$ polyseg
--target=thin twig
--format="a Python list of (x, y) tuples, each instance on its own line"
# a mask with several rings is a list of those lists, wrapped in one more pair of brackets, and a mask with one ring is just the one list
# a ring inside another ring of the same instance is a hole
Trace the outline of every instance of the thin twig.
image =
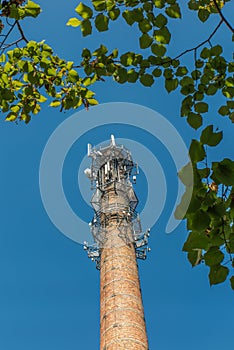
[(215, 6), (222, 20), (224, 21), (227, 26), (232, 32), (233, 33), (234, 33), (234, 29), (225, 17), (222, 12), (218, 5), (217, 1), (215, 0), (213, 0)]
[(2, 49), (2, 50), (6, 50), (5, 49), (14, 45), (16, 45), (21, 41), (23, 40), (22, 36), (21, 38), (9, 44), (5, 45)]
[(2, 41), (0, 45), (0, 48), (1, 50), (8, 37), (12, 31), (15, 26), (17, 22), (16, 20), (8, 32), (5, 36), (4, 40)]
[(25, 36), (21, 26), (18, 20), (17, 19), (16, 23), (21, 35), (23, 40), (27, 43), (29, 42), (27, 38)]
[(12, 27), (10, 26), (13, 26), (14, 22), (12, 25), (9, 21), (9, 18), (6, 17), (6, 24), (7, 22), (8, 26)]
[[(214, 30), (207, 39), (202, 42), (195, 47), (190, 49), (188, 49), (184, 51), (180, 54), (174, 58), (175, 60), (188, 53), (195, 50), (199, 49), (199, 48), (207, 43), (209, 43), (212, 38), (215, 34), (223, 22), (223, 19), (221, 19), (221, 20), (217, 26), (216, 26)], [(168, 63), (170, 62), (165, 62)]]

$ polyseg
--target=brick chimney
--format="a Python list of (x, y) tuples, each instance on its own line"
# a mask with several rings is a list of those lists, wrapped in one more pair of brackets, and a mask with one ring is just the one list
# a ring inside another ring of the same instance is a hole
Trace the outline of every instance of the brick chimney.
[(100, 271), (100, 350), (148, 350), (148, 344), (137, 262), (137, 258), (146, 259), (149, 231), (142, 235), (139, 217), (135, 210), (138, 203), (132, 184), (136, 180), (137, 166), (133, 163), (131, 153), (122, 146), (117, 146), (112, 135), (110, 145), (92, 149), (89, 144), (88, 153), (92, 158), (92, 164), (91, 169), (86, 169), (85, 173), (91, 179), (92, 187), (95, 191), (91, 203), (94, 209), (94, 217), (90, 226), (95, 244), (90, 246), (85, 241), (84, 246), (90, 258), (96, 262), (96, 266)]

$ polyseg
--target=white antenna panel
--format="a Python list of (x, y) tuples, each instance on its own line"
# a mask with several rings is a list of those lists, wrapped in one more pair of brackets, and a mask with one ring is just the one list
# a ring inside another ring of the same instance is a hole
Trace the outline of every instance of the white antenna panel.
[(111, 144), (114, 146), (116, 146), (115, 139), (114, 135), (111, 135)]
[(92, 146), (89, 142), (87, 146), (87, 151), (89, 157), (91, 154)]
[(108, 171), (107, 168), (107, 164), (105, 164), (105, 174), (106, 176)]

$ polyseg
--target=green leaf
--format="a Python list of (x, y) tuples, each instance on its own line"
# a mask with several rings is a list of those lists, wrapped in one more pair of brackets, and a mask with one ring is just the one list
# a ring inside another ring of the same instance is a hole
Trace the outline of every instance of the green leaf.
[(77, 72), (76, 71), (72, 69), (72, 70), (69, 71), (68, 76), (69, 81), (73, 82), (74, 83), (78, 81), (79, 80), (79, 76)]
[(232, 101), (227, 101), (227, 105), (230, 109), (234, 109), (234, 100)]
[(61, 101), (57, 100), (55, 100), (51, 102), (50, 105), (52, 107), (57, 107), (61, 105)]
[(132, 65), (133, 61), (134, 61), (135, 55), (133, 52), (128, 52), (120, 56), (120, 60), (121, 64), (125, 66), (129, 66)]
[[(190, 229), (194, 230), (195, 231), (204, 231), (209, 225), (211, 220), (210, 217), (205, 211), (202, 210), (198, 210), (194, 213), (189, 215), (190, 223)], [(203, 248), (201, 247), (196, 247), (199, 248)], [(203, 233), (204, 235), (206, 234), (204, 233)]]
[(215, 265), (210, 267), (210, 271), (209, 275), (210, 285), (213, 285), (221, 283), (225, 281), (228, 275), (229, 271), (230, 270), (226, 267), (221, 265)]
[(92, 0), (92, 3), (96, 11), (102, 11), (106, 9), (106, 1), (104, 0)]
[(40, 14), (41, 10), (40, 6), (32, 1), (27, 1), (29, 2), (25, 5), (24, 9), (25, 11), (24, 16), (30, 16), (35, 18)]
[(192, 251), (188, 252), (188, 259), (193, 267), (197, 265), (201, 262), (202, 258), (202, 249), (193, 249)]
[(38, 114), (40, 112), (41, 108), (42, 107), (38, 104), (37, 104), (33, 107), (32, 112), (34, 114)]
[(138, 74), (134, 69), (130, 69), (127, 73), (127, 81), (130, 83), (135, 83), (137, 80), (139, 75)]
[(115, 20), (119, 17), (120, 13), (120, 12), (119, 8), (115, 8), (115, 9), (110, 10), (108, 13), (109, 18), (114, 21)]
[(162, 9), (165, 5), (165, 0), (155, 0), (153, 1), (156, 8), (158, 8)]
[(143, 20), (138, 23), (139, 28), (142, 33), (146, 33), (152, 29), (152, 27), (149, 21), (145, 18)]
[(229, 114), (229, 108), (226, 106), (221, 106), (218, 111), (220, 115), (224, 116)]
[[(9, 12), (8, 16), (9, 18), (13, 18), (17, 20), (23, 19), (25, 16), (25, 10), (22, 8), (17, 7), (16, 4), (11, 4), (11, 6), (9, 8)], [(30, 15), (31, 14), (27, 15), (30, 16)]]
[(91, 23), (89, 19), (82, 21), (81, 26), (82, 35), (85, 36), (90, 35), (92, 32), (92, 27)]
[(85, 95), (85, 98), (89, 99), (92, 98), (95, 94), (93, 91), (89, 90), (88, 89)]
[(169, 44), (171, 37), (171, 35), (167, 27), (164, 27), (158, 30), (155, 30), (154, 33), (155, 39), (159, 42), (163, 44)]
[(167, 7), (165, 11), (168, 16), (174, 18), (181, 18), (181, 13), (179, 5), (176, 3), (174, 4), (170, 5), (172, 6)]
[(76, 7), (75, 11), (84, 19), (88, 19), (92, 17), (93, 16), (93, 12), (92, 9), (81, 2), (80, 2), (78, 6)]
[(102, 14), (98, 14), (96, 18), (95, 19), (95, 25), (99, 32), (107, 31), (108, 30), (109, 18)]
[(90, 77), (86, 77), (82, 80), (82, 84), (85, 86), (88, 86), (92, 84), (92, 79)]
[(193, 80), (197, 81), (200, 77), (202, 73), (200, 72), (201, 71), (196, 69), (191, 72), (191, 77), (192, 75)]
[(2, 63), (6, 61), (6, 55), (4, 54), (3, 53), (0, 57), (0, 62)]
[(204, 113), (208, 112), (208, 104), (204, 102), (199, 102), (195, 104), (194, 108), (197, 113)]
[(119, 57), (118, 56), (118, 49), (114, 49), (112, 52), (112, 54), (111, 54), (113, 58)]
[[(107, 47), (101, 44), (100, 47), (93, 52), (93, 56), (95, 56), (99, 57), (106, 54), (108, 51)], [(113, 53), (116, 52), (114, 49)]]
[(124, 18), (128, 25), (132, 25), (135, 21), (134, 15), (133, 15), (132, 11), (126, 10), (122, 13), (122, 17)]
[(153, 40), (153, 38), (147, 34), (144, 34), (139, 38), (140, 48), (144, 49), (149, 47), (151, 44)]
[(189, 236), (183, 247), (183, 251), (187, 251), (188, 252), (193, 250), (194, 249), (203, 249), (207, 250), (209, 246), (209, 239), (205, 233), (204, 232), (192, 231), (189, 235)]
[(98, 103), (98, 101), (96, 99), (92, 98), (88, 98), (87, 100), (90, 106), (91, 105), (97, 105)]
[(222, 262), (224, 258), (224, 254), (220, 251), (219, 247), (211, 247), (204, 255), (205, 264), (209, 266), (217, 265), (221, 263)]
[(165, 87), (168, 93), (169, 93), (177, 88), (179, 83), (178, 84), (178, 79), (176, 78), (174, 79), (166, 79), (165, 82)]
[(158, 68), (155, 68), (152, 73), (154, 75), (152, 76), (159, 77), (160, 77), (162, 73), (162, 70)]
[(187, 74), (188, 72), (188, 71), (187, 67), (183, 66), (179, 66), (177, 69), (176, 74), (176, 76), (183, 76)]
[(219, 144), (223, 137), (223, 133), (222, 131), (218, 132), (213, 132), (213, 125), (209, 125), (203, 130), (201, 135), (200, 140), (203, 144), (206, 144), (210, 146), (215, 146)]
[(204, 98), (204, 93), (202, 92), (196, 91), (198, 92), (195, 92), (194, 96), (194, 100), (197, 101), (202, 101)]
[(8, 121), (12, 122), (16, 120), (18, 118), (18, 114), (13, 112), (11, 112), (6, 116), (5, 120)]
[(126, 69), (121, 67), (122, 68), (119, 68), (115, 76), (114, 77), (117, 82), (121, 84), (125, 83), (128, 79), (127, 71)]
[(190, 85), (194, 86), (194, 81), (191, 77), (187, 76), (183, 77), (180, 81), (180, 85), (184, 87), (184, 86), (188, 86)]
[(217, 46), (213, 46), (210, 50), (211, 55), (214, 56), (219, 56), (221, 53), (222, 55), (223, 49), (221, 45), (215, 45)]
[(210, 57), (210, 49), (209, 49), (205, 47), (205, 48), (202, 49), (200, 56), (201, 58), (205, 59)]
[(14, 93), (9, 90), (5, 89), (1, 92), (1, 97), (2, 99), (12, 101), (14, 98)]
[(154, 43), (151, 47), (151, 49), (152, 53), (156, 55), (157, 56), (161, 57), (165, 55), (166, 51), (166, 49), (164, 45)]
[(132, 15), (134, 18), (135, 22), (140, 22), (144, 19), (143, 12), (142, 8), (136, 8), (132, 11)]
[(228, 72), (234, 72), (234, 62), (229, 62), (228, 67)]
[(193, 104), (194, 104), (193, 99), (191, 95), (187, 96), (182, 102), (181, 109), (181, 114), (182, 118), (183, 116), (187, 116), (190, 111), (192, 110)]
[(212, 179), (217, 183), (221, 183), (227, 186), (233, 186), (234, 182), (234, 161), (226, 158), (223, 161), (219, 162), (213, 162), (212, 164), (212, 168), (213, 172), (211, 176)]
[(199, 8), (199, 2), (195, 0), (190, 0), (188, 3), (188, 5), (189, 9), (194, 10), (198, 10)]
[(209, 18), (210, 12), (206, 9), (199, 9), (198, 14), (199, 19), (203, 22), (204, 22)]
[(187, 214), (191, 214), (194, 213), (201, 208), (202, 202), (203, 201), (199, 198), (198, 198), (194, 195), (193, 195), (191, 200), (189, 204), (189, 206), (187, 210)]
[(190, 146), (189, 153), (192, 160), (192, 161), (196, 163), (202, 161), (205, 157), (206, 154), (205, 151), (204, 147), (202, 143), (198, 141), (193, 139)]
[[(211, 79), (211, 77), (209, 73), (212, 71), (210, 71), (206, 73), (201, 76), (200, 81), (203, 85), (206, 85), (210, 83)], [(204, 88), (203, 92), (207, 91), (206, 90), (206, 88)]]
[(230, 279), (230, 283), (233, 290), (234, 290), (234, 277), (233, 275)]
[[(92, 56), (90, 50), (86, 48), (84, 48), (82, 52), (82, 57), (86, 59), (90, 59)], [(73, 66), (73, 61), (72, 64)]]
[(76, 27), (81, 26), (79, 25), (83, 22), (78, 19), (74, 17), (75, 18), (70, 18), (68, 22), (65, 24), (68, 26)]
[(202, 125), (203, 121), (203, 120), (201, 115), (197, 113), (189, 112), (188, 114), (187, 121), (190, 126), (196, 130)]
[(20, 120), (23, 120), (27, 125), (29, 123), (31, 119), (30, 115), (29, 115), (26, 113), (22, 113), (20, 116)]
[(232, 112), (229, 116), (230, 119), (233, 124), (234, 122), (234, 112)]
[(48, 100), (47, 99), (45, 96), (41, 95), (39, 95), (39, 98), (38, 96), (37, 101), (42, 103)]
[(195, 64), (196, 68), (199, 68), (203, 67), (204, 63), (204, 61), (199, 59), (197, 60), (196, 60)]
[(156, 27), (160, 28), (164, 27), (167, 23), (168, 21), (166, 17), (164, 15), (160, 14), (154, 19), (154, 22), (153, 22)]
[(56, 76), (57, 72), (55, 68), (50, 68), (47, 70), (47, 74), (50, 76)]
[(225, 97), (231, 99), (234, 97), (234, 88), (232, 87), (227, 87), (223, 89), (222, 92)]
[(143, 74), (142, 76), (141, 74), (140, 81), (144, 86), (148, 87), (152, 86), (153, 82), (154, 84), (154, 79), (152, 75), (148, 74)]
[(172, 79), (173, 77), (173, 70), (170, 68), (166, 68), (164, 71), (163, 76), (167, 79)]
[[(208, 212), (210, 216), (215, 219), (215, 218), (219, 219), (219, 218), (224, 216), (226, 213), (226, 208), (223, 202), (220, 203), (214, 204), (210, 209), (209, 207)], [(210, 200), (212, 202), (217, 201), (216, 197), (213, 192), (211, 198), (209, 198), (209, 194), (206, 199), (208, 201), (208, 205)]]
[(207, 95), (214, 95), (217, 91), (218, 89), (216, 85), (212, 84), (210, 84), (207, 89), (206, 92)]
[(14, 105), (16, 106), (11, 106), (10, 108), (12, 112), (17, 113), (20, 111), (21, 107), (18, 105)]
[(147, 12), (151, 12), (153, 9), (153, 2), (147, 1), (143, 4), (143, 9)]
[[(228, 251), (228, 252), (233, 253), (234, 253), (234, 232), (232, 233), (231, 234), (229, 238)], [(231, 206), (232, 217), (233, 215), (234, 217), (234, 202)], [(234, 264), (234, 260), (233, 259), (232, 264)]]

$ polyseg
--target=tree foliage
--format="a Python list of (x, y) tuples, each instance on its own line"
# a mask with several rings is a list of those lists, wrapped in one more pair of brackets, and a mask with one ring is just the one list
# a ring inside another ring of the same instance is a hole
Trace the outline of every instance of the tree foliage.
[[(173, 33), (169, 30), (171, 21), (181, 20), (182, 13), (178, 0), (93, 0), (88, 5), (80, 1), (75, 10), (75, 17), (68, 19), (67, 25), (79, 29), (84, 37), (91, 35), (95, 30), (99, 32), (109, 31), (110, 22), (125, 21), (128, 26), (135, 26), (138, 30), (138, 38), (139, 48), (138, 52), (119, 52), (118, 48), (111, 51), (101, 43), (94, 52), (85, 47), (81, 54), (81, 60), (78, 64), (55, 56), (52, 49), (44, 42), (28, 41), (22, 29), (21, 22), (27, 17), (37, 17), (40, 13), (40, 6), (32, 1), (17, 0), (1, 1), (0, 8), (1, 12), (0, 29), (2, 41), (0, 45), (0, 107), (7, 121), (16, 122), (22, 120), (28, 123), (33, 115), (39, 112), (42, 104), (49, 100), (50, 106), (65, 109), (75, 109), (83, 105), (87, 108), (98, 103), (90, 87), (98, 81), (103, 81), (110, 76), (119, 84), (140, 82), (144, 87), (151, 87), (159, 79), (163, 79), (165, 88), (168, 93), (178, 90), (181, 95), (181, 116), (185, 117), (190, 127), (201, 132), (198, 138), (191, 140), (189, 152), (194, 172), (194, 184), (188, 181), (188, 165), (181, 169), (179, 176), (187, 189), (175, 213), (176, 218), (186, 220), (189, 234), (183, 248), (188, 254), (188, 259), (193, 267), (203, 262), (209, 267), (209, 280), (211, 285), (224, 282), (234, 266), (234, 161), (226, 158), (221, 161), (214, 161), (208, 164), (207, 155), (210, 147), (216, 147), (224, 137), (222, 131), (216, 131), (212, 124), (202, 129), (204, 115), (209, 112), (209, 106), (213, 99), (222, 96), (226, 102), (219, 106), (217, 113), (222, 117), (229, 117), (230, 123), (234, 123), (234, 81), (233, 77), (234, 65), (223, 53), (223, 43), (211, 44), (220, 27), (226, 26), (230, 33), (230, 41), (234, 32), (233, 27), (223, 14), (222, 10), (228, 0), (193, 0), (187, 1), (188, 10), (196, 12), (199, 20), (205, 24), (210, 16), (216, 16), (217, 24), (211, 31), (209, 37), (192, 48), (186, 48), (174, 58), (167, 55)], [(193, 185), (193, 195), (185, 217), (181, 217), (187, 193)], [(8, 37), (13, 30), (18, 31), (19, 39), (12, 43), (8, 43)], [(192, 69), (183, 62), (187, 54), (192, 54), (194, 65)], [(234, 290), (234, 276), (230, 276), (230, 285)]]

